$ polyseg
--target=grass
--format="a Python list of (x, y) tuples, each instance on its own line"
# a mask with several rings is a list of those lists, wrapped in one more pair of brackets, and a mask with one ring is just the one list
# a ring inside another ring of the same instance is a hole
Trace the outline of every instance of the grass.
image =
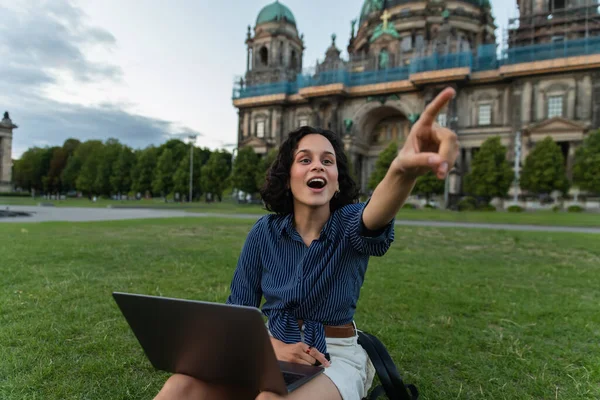
[[(596, 212), (579, 213), (540, 211), (519, 213), (499, 212), (482, 212), (478, 211), (464, 212), (455, 212), (443, 210), (425, 209), (412, 210), (404, 208), (398, 215), (398, 220), (412, 220), (474, 223), (521, 224), (551, 226), (600, 227), (600, 213)], [(231, 214), (238, 213), (259, 215), (265, 213), (264, 209), (259, 205), (237, 204), (231, 201), (225, 201), (221, 203), (205, 203), (181, 204), (165, 203), (159, 200), (126, 201), (100, 200), (94, 203), (86, 199), (69, 199), (64, 201), (46, 201), (60, 207), (98, 207), (117, 206), (121, 207), (164, 208), (184, 209), (189, 212)], [(26, 198), (20, 198), (0, 197), (0, 204), (15, 205), (36, 205), (42, 201)]]
[[(371, 259), (356, 316), (358, 326), (377, 335), (386, 344), (407, 382), (416, 383), (425, 399), (600, 399), (600, 313), (600, 248), (597, 235), (538, 233), (401, 227), (396, 230), (396, 240), (386, 256)], [(252, 222), (223, 219), (174, 219), (91, 223), (7, 224), (0, 229), (0, 394), (0, 399), (152, 399), (168, 375), (153, 370), (110, 296), (114, 290), (213, 301), (225, 301), (238, 254)]]
[(585, 213), (577, 213), (545, 211), (544, 210), (519, 213), (512, 213), (503, 211), (491, 212), (480, 211), (458, 212), (430, 209), (423, 209), (413, 210), (408, 209), (401, 210), (397, 217), (400, 220), (417, 220), (470, 223), (513, 224), (519, 224), (549, 226), (597, 227), (600, 227), (600, 213), (589, 212)]

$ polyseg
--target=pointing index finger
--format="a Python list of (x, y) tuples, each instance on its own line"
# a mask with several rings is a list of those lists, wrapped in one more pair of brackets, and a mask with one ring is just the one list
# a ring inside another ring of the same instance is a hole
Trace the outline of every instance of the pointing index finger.
[(455, 90), (452, 88), (447, 88), (440, 93), (426, 108), (421, 117), (421, 120), (426, 124), (433, 124), (441, 110), (449, 103), (456, 94)]

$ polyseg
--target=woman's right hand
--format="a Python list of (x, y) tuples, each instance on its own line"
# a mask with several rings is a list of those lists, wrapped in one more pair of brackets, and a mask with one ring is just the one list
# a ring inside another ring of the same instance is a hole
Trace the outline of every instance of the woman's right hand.
[(277, 359), (283, 361), (307, 365), (315, 365), (318, 360), (324, 367), (329, 367), (330, 363), (323, 354), (313, 347), (311, 347), (304, 343), (287, 344), (271, 336), (271, 340)]

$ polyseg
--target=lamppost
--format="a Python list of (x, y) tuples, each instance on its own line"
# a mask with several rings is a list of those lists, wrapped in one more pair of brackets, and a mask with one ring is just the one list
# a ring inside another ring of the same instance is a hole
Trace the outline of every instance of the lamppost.
[(516, 133), (514, 147), (515, 154), (514, 167), (514, 177), (515, 175), (514, 184), (514, 189), (513, 202), (516, 204), (518, 201), (518, 194), (520, 183), (520, 163), (522, 147), (522, 133), (519, 129)]
[(190, 140), (190, 170), (189, 191), (189, 202), (191, 203), (193, 199), (193, 157), (194, 145), (197, 138), (197, 135), (189, 135), (188, 137)]

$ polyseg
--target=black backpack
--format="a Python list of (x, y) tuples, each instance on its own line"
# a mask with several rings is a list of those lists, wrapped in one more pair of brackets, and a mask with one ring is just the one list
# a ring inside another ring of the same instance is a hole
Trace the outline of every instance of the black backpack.
[(375, 368), (376, 372), (381, 384), (373, 389), (366, 400), (375, 400), (385, 394), (389, 400), (417, 400), (419, 397), (419, 392), (413, 384), (405, 385), (393, 361), (386, 348), (379, 339), (369, 333), (358, 331), (358, 342), (366, 351)]

